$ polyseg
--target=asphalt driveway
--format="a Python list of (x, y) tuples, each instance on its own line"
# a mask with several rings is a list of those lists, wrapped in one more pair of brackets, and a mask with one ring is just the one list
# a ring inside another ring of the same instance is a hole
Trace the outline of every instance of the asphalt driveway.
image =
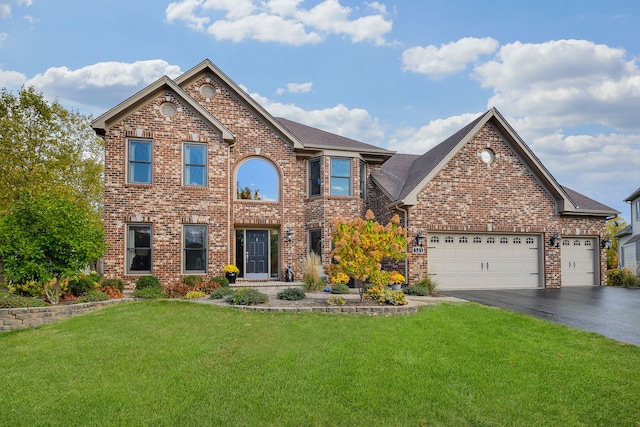
[(640, 346), (640, 289), (632, 289), (612, 287), (588, 286), (590, 287), (570, 287), (558, 289), (501, 290), (439, 291), (443, 294), (490, 306), (498, 307), (535, 316), (544, 319), (600, 334), (613, 339), (634, 344)]

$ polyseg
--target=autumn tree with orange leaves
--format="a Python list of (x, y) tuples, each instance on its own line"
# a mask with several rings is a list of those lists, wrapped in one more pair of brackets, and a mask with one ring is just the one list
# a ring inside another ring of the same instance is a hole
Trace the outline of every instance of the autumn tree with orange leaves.
[(361, 298), (364, 292), (362, 287), (364, 282), (376, 285), (389, 285), (391, 273), (382, 269), (382, 263), (386, 260), (400, 261), (406, 258), (407, 239), (406, 232), (400, 225), (400, 220), (397, 214), (393, 216), (388, 224), (384, 226), (377, 222), (372, 211), (368, 210), (364, 219), (360, 218), (348, 220), (341, 216), (333, 219), (333, 237), (334, 249), (331, 254), (332, 258), (338, 263), (331, 266), (332, 274), (343, 273), (356, 280), (359, 283)]

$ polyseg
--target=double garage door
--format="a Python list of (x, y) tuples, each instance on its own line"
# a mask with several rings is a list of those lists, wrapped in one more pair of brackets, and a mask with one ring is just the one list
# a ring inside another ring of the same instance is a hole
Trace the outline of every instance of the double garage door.
[[(538, 288), (544, 286), (542, 254), (543, 250), (541, 236), (536, 234), (498, 234), (482, 233), (474, 234), (430, 233), (428, 237), (428, 257), (429, 275), (437, 282), (438, 288), (444, 290), (467, 289), (501, 289)], [(562, 270), (562, 286), (575, 286), (592, 285), (596, 283), (596, 241), (592, 238), (575, 238), (567, 237), (562, 240), (561, 248)]]

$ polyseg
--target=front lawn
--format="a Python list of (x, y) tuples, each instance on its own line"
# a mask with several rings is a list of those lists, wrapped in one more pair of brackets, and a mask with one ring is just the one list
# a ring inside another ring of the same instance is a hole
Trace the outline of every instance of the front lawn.
[(635, 425), (640, 421), (640, 347), (619, 343), (606, 338), (526, 316), (473, 304), (443, 304), (423, 309), (416, 315), (387, 317), (309, 313), (262, 313), (177, 301), (148, 301), (122, 304), (35, 329), (0, 334), (0, 385), (0, 425), (24, 426), (43, 425), (134, 425), (173, 426), (230, 425), (325, 426), (516, 425), (520, 426)]

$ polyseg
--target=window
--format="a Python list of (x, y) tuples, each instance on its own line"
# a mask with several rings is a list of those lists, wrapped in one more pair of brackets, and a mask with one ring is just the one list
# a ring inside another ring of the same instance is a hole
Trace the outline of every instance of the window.
[(640, 222), (640, 199), (636, 200), (636, 220), (639, 220)]
[(439, 237), (437, 236), (431, 236), (430, 241), (430, 243), (439, 243), (440, 241)]
[(308, 180), (309, 178), (309, 197), (318, 196), (321, 194), (321, 166), (320, 159), (314, 159), (309, 161)]
[(532, 237), (528, 237), (526, 240), (527, 245), (528, 244), (532, 244), (534, 243), (534, 239)]
[(152, 183), (152, 142), (145, 140), (129, 140), (128, 143), (128, 176), (127, 174), (128, 183)]
[(500, 239), (500, 243), (503, 244), (507, 244), (509, 241), (510, 240), (506, 237), (501, 237)]
[(183, 229), (184, 271), (191, 273), (206, 273), (207, 261), (207, 225), (185, 225)]
[(309, 231), (309, 251), (321, 256), (322, 254), (322, 229), (313, 229)]
[(207, 186), (207, 145), (205, 144), (185, 143), (183, 156), (184, 162), (183, 177), (184, 185), (195, 186)]
[(474, 237), (473, 239), (473, 243), (482, 243), (482, 238), (480, 237)]
[(127, 228), (126, 242), (127, 254), (126, 274), (150, 274), (152, 267), (152, 228), (150, 224), (128, 224)]
[(360, 163), (360, 198), (365, 199), (366, 199), (366, 163), (362, 161)]
[(331, 158), (331, 195), (351, 196), (351, 159), (339, 158)]
[(516, 237), (513, 239), (513, 243), (516, 244), (521, 244), (521, 239), (522, 238)]
[(274, 165), (269, 160), (262, 158), (254, 157), (246, 160), (239, 167), (236, 178), (237, 186), (237, 199), (242, 200), (267, 201), (278, 201), (280, 192), (280, 174)]
[(446, 236), (445, 239), (445, 243), (454, 243), (454, 238), (451, 236)]
[(466, 236), (463, 236), (459, 237), (459, 243), (468, 243), (468, 238)]
[(495, 242), (495, 237), (488, 237), (486, 241), (486, 243), (490, 244), (494, 244)]

